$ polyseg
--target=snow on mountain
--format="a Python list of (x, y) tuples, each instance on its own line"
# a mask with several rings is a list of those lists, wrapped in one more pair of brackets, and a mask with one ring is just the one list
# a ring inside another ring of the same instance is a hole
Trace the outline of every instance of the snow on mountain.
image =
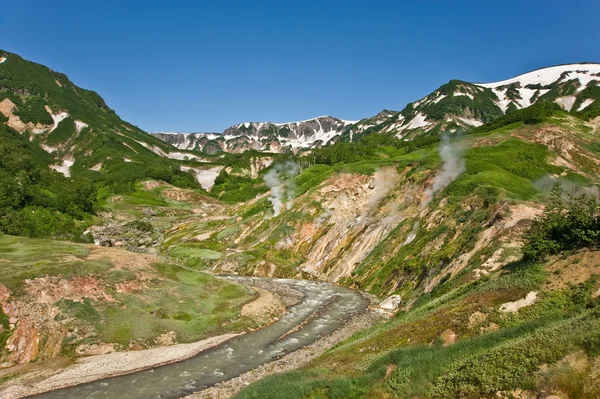
[(224, 152), (230, 152), (234, 153), (241, 152), (251, 149), (276, 153), (288, 150), (306, 149), (325, 145), (335, 140), (356, 122), (334, 118), (329, 116), (322, 116), (301, 121), (282, 123), (260, 122), (243, 122), (230, 127), (221, 134), (211, 133), (190, 133), (156, 132), (150, 134), (182, 150), (196, 150), (209, 153)]
[(409, 104), (400, 112), (387, 111), (381, 118), (369, 118), (359, 121), (351, 127), (347, 136), (350, 138), (369, 129), (409, 139), (423, 133), (449, 130), (454, 131), (479, 126), (505, 113), (529, 107), (539, 101), (552, 101), (560, 105), (566, 111), (580, 112), (593, 104), (597, 95), (593, 91), (600, 81), (600, 64), (588, 63), (580, 63), (548, 67), (529, 72), (506, 80), (489, 83), (471, 83), (458, 80), (452, 80), (424, 98)]
[(281, 123), (259, 122), (243, 122), (226, 129), (222, 134), (208, 133), (186, 133), (158, 132), (152, 134), (182, 150), (199, 150), (207, 153), (228, 152), (242, 152), (249, 149), (271, 152), (316, 148), (340, 140), (352, 141), (369, 132), (392, 134), (405, 139), (410, 139), (424, 133), (435, 133), (470, 129), (491, 121), (497, 117), (513, 111), (529, 107), (539, 101), (553, 101), (569, 112), (579, 112), (597, 106), (596, 100), (599, 96), (597, 87), (600, 80), (600, 63), (578, 63), (541, 68), (506, 80), (489, 83), (471, 83), (454, 79), (417, 101), (410, 103), (401, 111), (384, 110), (375, 116), (357, 121), (350, 121), (324, 116), (301, 121)]
[(528, 85), (536, 85), (547, 86), (557, 82), (577, 79), (581, 85), (581, 89), (585, 88), (591, 80), (598, 80), (600, 72), (600, 64), (595, 64), (589, 63), (587, 64), (568, 64), (549, 67), (535, 70), (507, 80), (491, 83), (474, 83), (479, 86), (489, 88), (496, 88), (502, 86), (507, 86), (518, 82), (522, 88)]

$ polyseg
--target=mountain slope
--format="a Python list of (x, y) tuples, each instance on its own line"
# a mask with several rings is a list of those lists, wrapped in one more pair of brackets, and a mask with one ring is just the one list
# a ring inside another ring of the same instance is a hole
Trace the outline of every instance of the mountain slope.
[(97, 93), (77, 87), (64, 75), (39, 64), (27, 61), (15, 54), (0, 51), (0, 161), (0, 233), (75, 240), (90, 239), (82, 236), (97, 206), (99, 197), (132, 191), (135, 180), (151, 177), (186, 187), (199, 187), (194, 176), (181, 170), (178, 161), (170, 159), (183, 156), (172, 147), (119, 118)]
[(409, 104), (400, 112), (383, 111), (378, 117), (364, 119), (352, 126), (343, 137), (348, 140), (355, 135), (359, 135), (368, 130), (392, 134), (401, 137), (411, 138), (423, 133), (464, 130), (479, 126), (504, 114), (528, 107), (540, 101), (551, 101), (560, 105), (565, 111), (592, 114), (600, 111), (600, 85), (600, 64), (589, 63), (562, 65), (539, 69), (507, 80), (491, 83), (470, 83), (454, 79), (418, 101)]
[(53, 168), (68, 176), (72, 171), (81, 175), (98, 178), (102, 172), (109, 172), (125, 168), (130, 170), (141, 167), (140, 163), (162, 163), (161, 158), (182, 158), (181, 154), (173, 151), (172, 147), (148, 134), (137, 127), (122, 120), (105, 102), (97, 93), (83, 89), (73, 84), (66, 75), (52, 70), (42, 65), (27, 61), (17, 55), (0, 50), (0, 55), (4, 61), (0, 65), (0, 122), (15, 130), (56, 158)]
[(180, 149), (202, 151), (210, 154), (221, 152), (239, 153), (250, 149), (277, 153), (318, 147), (332, 142), (352, 125), (354, 121), (346, 121), (328, 116), (323, 116), (303, 121), (283, 123), (257, 122), (245, 122), (227, 128), (222, 134), (210, 133), (174, 133), (156, 132), (150, 134)]
[(466, 130), (480, 126), (502, 115), (528, 107), (540, 101), (552, 101), (561, 106), (565, 111), (590, 115), (600, 114), (600, 85), (600, 64), (586, 63), (562, 65), (539, 69), (507, 80), (491, 83), (471, 83), (459, 80), (452, 80), (425, 97), (408, 105), (401, 111), (384, 110), (375, 116), (357, 121), (345, 121), (328, 116), (320, 117), (304, 121), (279, 124), (264, 122), (248, 122), (235, 125), (225, 130), (223, 134), (211, 133), (174, 133), (156, 132), (152, 135), (183, 150), (195, 150), (211, 154), (222, 152), (240, 153), (249, 149), (278, 153), (284, 151), (314, 148), (333, 143), (338, 140), (352, 141), (369, 132), (386, 133), (409, 139), (424, 133), (438, 133), (444, 131)]
[[(595, 382), (599, 365), (600, 288), (597, 243), (582, 251), (569, 251), (531, 262), (522, 257), (530, 225), (554, 203), (549, 191), (554, 182), (565, 188), (566, 199), (582, 193), (597, 194), (600, 159), (598, 121), (588, 122), (559, 110), (539, 123), (516, 123), (457, 137), (452, 140), (428, 141), (421, 138), (406, 142), (389, 135), (372, 134), (355, 143), (340, 142), (311, 152), (310, 156), (296, 158), (303, 171), (288, 178), (280, 164), (277, 190), (229, 209), (231, 219), (207, 225), (202, 218), (190, 219), (167, 238), (163, 248), (168, 254), (194, 249), (205, 267), (227, 273), (326, 280), (360, 289), (383, 299), (398, 294), (403, 307), (388, 321), (354, 335), (292, 373), (274, 375), (248, 387), (238, 398), (265, 397), (305, 398), (315, 396), (327, 398), (502, 397), (598, 397), (600, 386)], [(332, 163), (320, 155), (330, 152), (340, 155)], [(211, 249), (219, 255), (209, 259), (199, 251)], [(241, 387), (253, 378), (246, 376), (232, 384)], [(597, 216), (598, 209), (579, 208), (580, 212)], [(574, 222), (574, 234), (589, 234)], [(275, 213), (275, 198), (283, 202)], [(374, 147), (373, 152), (364, 152), (364, 147)]]

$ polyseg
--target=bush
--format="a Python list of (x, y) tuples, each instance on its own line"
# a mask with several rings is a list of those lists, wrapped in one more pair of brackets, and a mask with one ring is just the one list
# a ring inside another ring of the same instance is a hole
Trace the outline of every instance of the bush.
[(550, 255), (564, 251), (597, 246), (600, 242), (600, 207), (596, 198), (584, 195), (567, 200), (564, 199), (564, 190), (556, 183), (552, 189), (550, 202), (542, 216), (535, 220), (525, 235), (526, 242), (523, 250), (526, 261), (534, 262)]

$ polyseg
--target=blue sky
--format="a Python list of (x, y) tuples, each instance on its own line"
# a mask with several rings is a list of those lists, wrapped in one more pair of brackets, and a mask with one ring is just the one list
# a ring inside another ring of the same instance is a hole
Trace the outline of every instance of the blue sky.
[(149, 131), (220, 131), (233, 124), (245, 121), (291, 121), (326, 115), (353, 120), (374, 115), (384, 108), (399, 110), (454, 78), (478, 82), (498, 81), (542, 66), (583, 61), (600, 62), (600, 30), (596, 27), (600, 6), (599, 1), (348, 1), (157, 1), (1, 0), (0, 29), (0, 47), (65, 73), (78, 85), (99, 92), (122, 118)]

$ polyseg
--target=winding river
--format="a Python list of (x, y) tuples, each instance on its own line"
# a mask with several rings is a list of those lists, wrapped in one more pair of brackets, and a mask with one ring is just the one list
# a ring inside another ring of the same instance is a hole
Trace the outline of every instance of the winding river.
[[(333, 332), (342, 326), (352, 317), (364, 311), (369, 302), (357, 291), (320, 282), (286, 279), (268, 279), (302, 292), (304, 296), (299, 303), (289, 308), (280, 320), (262, 329), (239, 336), (214, 349), (203, 352), (192, 358), (176, 363), (127, 375), (98, 381), (35, 396), (40, 399), (75, 399), (92, 398), (96, 399), (115, 398), (125, 399), (178, 398), (230, 379), (314, 342), (318, 339)], [(229, 277), (242, 283), (246, 277)]]

